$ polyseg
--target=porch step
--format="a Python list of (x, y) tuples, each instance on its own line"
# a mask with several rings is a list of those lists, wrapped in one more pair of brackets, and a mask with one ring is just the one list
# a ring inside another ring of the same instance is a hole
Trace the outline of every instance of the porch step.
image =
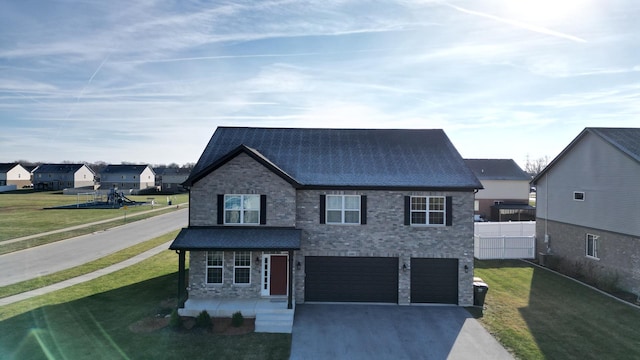
[(284, 311), (280, 310), (272, 311), (257, 312), (255, 320), (255, 332), (278, 333), (292, 333), (293, 322), (294, 318), (294, 310), (288, 310)]

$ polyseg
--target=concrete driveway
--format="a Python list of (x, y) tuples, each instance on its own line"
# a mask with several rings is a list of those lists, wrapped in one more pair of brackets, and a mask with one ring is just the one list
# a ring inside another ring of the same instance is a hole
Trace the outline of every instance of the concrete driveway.
[(292, 339), (291, 360), (310, 359), (486, 359), (514, 359), (464, 308), (453, 306), (415, 306), (340, 304), (302, 304), (296, 306)]

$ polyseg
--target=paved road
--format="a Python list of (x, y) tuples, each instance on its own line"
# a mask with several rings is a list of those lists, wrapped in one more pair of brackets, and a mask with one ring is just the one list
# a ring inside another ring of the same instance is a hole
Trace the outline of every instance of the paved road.
[(379, 305), (325, 304), (301, 304), (296, 306), (292, 338), (291, 360), (315, 359), (347, 359), (351, 360), (390, 359), (396, 360), (433, 359), (461, 359), (512, 360), (513, 358), (464, 308), (453, 306), (413, 306)]
[(184, 209), (134, 222), (104, 231), (77, 237), (37, 247), (0, 256), (0, 286), (7, 285), (53, 273), (86, 263), (103, 257), (123, 249), (187, 226), (188, 222), (188, 209)]

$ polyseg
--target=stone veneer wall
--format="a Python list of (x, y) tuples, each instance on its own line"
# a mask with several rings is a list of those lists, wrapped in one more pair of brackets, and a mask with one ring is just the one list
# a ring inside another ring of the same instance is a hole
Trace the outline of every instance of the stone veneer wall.
[[(591, 275), (606, 277), (617, 276), (619, 287), (640, 296), (640, 238), (617, 233), (538, 218), (536, 224), (536, 245), (538, 253), (547, 253), (547, 246), (544, 242), (545, 222), (550, 239), (551, 257), (553, 264), (563, 261), (568, 262), (565, 266), (570, 266), (581, 269)], [(591, 258), (586, 256), (586, 234), (598, 235), (598, 259)]]
[[(405, 264), (409, 266), (411, 257), (424, 258), (459, 258), (459, 305), (473, 305), (473, 206), (474, 196), (473, 192), (426, 192), (369, 190), (365, 191), (336, 191), (302, 190), (297, 192), (298, 219), (296, 228), (303, 229), (302, 250), (297, 252), (295, 261), (301, 261), (302, 267), (296, 276), (295, 289), (296, 302), (304, 302), (304, 256), (354, 256), (399, 257), (399, 267)], [(453, 206), (453, 226), (404, 226), (404, 197), (409, 195), (432, 196), (452, 196)], [(321, 194), (350, 194), (367, 196), (367, 225), (336, 225), (319, 223), (319, 199)], [(410, 304), (410, 271), (403, 271), (399, 268), (399, 304)], [(464, 265), (468, 266), (469, 272), (464, 272)]]

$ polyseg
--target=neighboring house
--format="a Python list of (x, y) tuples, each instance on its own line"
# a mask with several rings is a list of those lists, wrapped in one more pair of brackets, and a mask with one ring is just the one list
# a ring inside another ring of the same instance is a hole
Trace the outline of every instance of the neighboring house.
[(107, 165), (100, 174), (100, 190), (108, 190), (115, 189), (121, 191), (135, 194), (143, 190), (151, 188), (155, 188), (155, 173), (152, 168), (147, 165)]
[(83, 164), (41, 164), (33, 172), (33, 183), (34, 189), (45, 190), (61, 190), (69, 188), (93, 188), (95, 184), (95, 174), (91, 168)]
[(442, 130), (320, 129), (297, 129), (220, 127), (215, 132), (185, 184), (189, 189), (189, 226), (181, 231), (169, 248), (179, 252), (179, 282), (183, 281), (185, 274), (185, 252), (190, 251), (188, 285), (179, 284), (181, 303), (185, 298), (184, 288), (188, 289), (189, 298), (181, 311), (193, 313), (202, 299), (227, 298), (288, 298), (289, 308), (294, 302), (370, 302), (403, 304), (418, 303), (473, 304), (473, 211), (474, 191), (482, 186)]
[(31, 184), (31, 176), (30, 171), (18, 163), (0, 163), (0, 186), (15, 185), (18, 190), (24, 187), (29, 187)]
[(155, 178), (155, 184), (157, 188), (166, 193), (174, 193), (185, 192), (188, 190), (182, 185), (187, 179), (191, 171), (191, 168), (156, 167), (153, 169), (156, 175)]
[(538, 252), (551, 255), (555, 262), (563, 263), (586, 278), (598, 279), (602, 281), (617, 281), (620, 287), (640, 296), (640, 128), (585, 128), (532, 182), (537, 188), (537, 214), (536, 227)]
[(529, 205), (529, 198), (531, 177), (519, 167), (513, 159), (465, 159), (465, 161), (485, 188), (476, 192), (474, 209), (475, 214), (485, 220), (492, 221), (527, 221), (535, 219), (535, 208)]

